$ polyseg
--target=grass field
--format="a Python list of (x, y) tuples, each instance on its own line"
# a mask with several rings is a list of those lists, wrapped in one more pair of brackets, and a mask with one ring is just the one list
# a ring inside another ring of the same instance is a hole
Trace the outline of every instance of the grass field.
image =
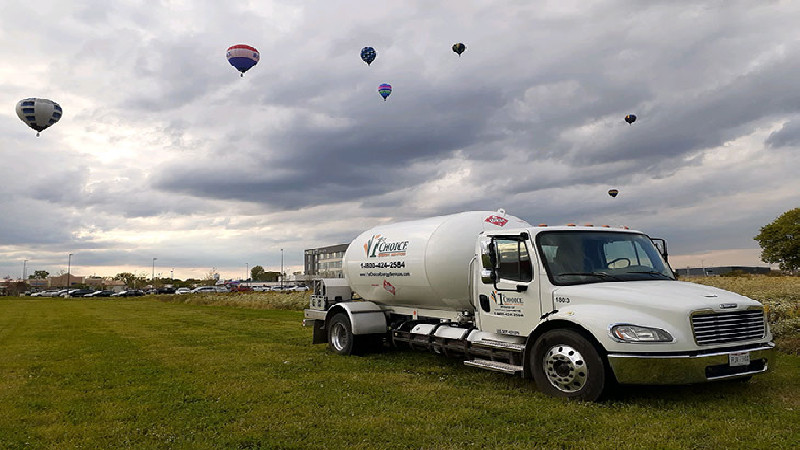
[(603, 448), (797, 448), (800, 444), (800, 357), (781, 353), (773, 372), (747, 382), (675, 387), (626, 387), (602, 404), (569, 403), (542, 395), (526, 380), (465, 367), (459, 361), (431, 354), (396, 350), (360, 357), (337, 357), (321, 346), (311, 346), (310, 330), (301, 326), (302, 312), (290, 309), (268, 309), (273, 301), (285, 308), (290, 297), (239, 297), (235, 306), (211, 306), (213, 299), (181, 299), (177, 297), (124, 300), (9, 298), (0, 300), (0, 448)]

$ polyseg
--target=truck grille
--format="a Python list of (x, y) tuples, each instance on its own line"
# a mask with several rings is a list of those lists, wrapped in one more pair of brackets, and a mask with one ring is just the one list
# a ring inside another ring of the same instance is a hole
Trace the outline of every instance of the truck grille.
[(751, 310), (717, 313), (701, 312), (693, 314), (691, 319), (696, 342), (700, 345), (706, 345), (736, 342), (762, 338), (765, 334), (766, 328), (764, 315), (762, 309), (751, 309)]

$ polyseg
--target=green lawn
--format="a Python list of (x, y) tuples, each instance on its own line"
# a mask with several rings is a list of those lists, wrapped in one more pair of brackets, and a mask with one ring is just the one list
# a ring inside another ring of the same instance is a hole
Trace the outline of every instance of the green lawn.
[(603, 404), (570, 403), (542, 395), (526, 380), (463, 366), (459, 361), (431, 354), (406, 351), (388, 351), (363, 357), (340, 357), (330, 354), (324, 346), (311, 346), (311, 330), (301, 327), (301, 311), (261, 310), (162, 302), (151, 298), (127, 300), (9, 298), (0, 300), (0, 448), (485, 448), (712, 448), (800, 448), (800, 357), (780, 353), (774, 372), (747, 382), (678, 387), (628, 387)]

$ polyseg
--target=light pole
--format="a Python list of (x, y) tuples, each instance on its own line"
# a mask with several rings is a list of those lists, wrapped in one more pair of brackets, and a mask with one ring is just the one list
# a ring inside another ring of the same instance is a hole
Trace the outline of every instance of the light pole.
[(152, 257), (152, 266), (151, 281), (151, 285), (154, 280), (154, 276), (155, 272), (154, 271), (155, 261), (158, 259), (154, 257), (153, 259)]
[(174, 283), (174, 268), (172, 268), (170, 272), (171, 274), (170, 278)]
[(23, 262), (23, 267), (22, 278), (23, 282), (25, 281), (26, 277), (26, 264), (28, 260), (26, 258)]
[(283, 289), (283, 273), (284, 255), (282, 247), (281, 250), (281, 267), (280, 278), (280, 282), (281, 292)]
[(247, 281), (249, 278), (249, 263), (246, 263), (246, 271), (244, 281)]
[(73, 256), (73, 254), (71, 252), (68, 256), (68, 263), (67, 282), (67, 286), (68, 290), (70, 286), (70, 280), (71, 260), (71, 256)]

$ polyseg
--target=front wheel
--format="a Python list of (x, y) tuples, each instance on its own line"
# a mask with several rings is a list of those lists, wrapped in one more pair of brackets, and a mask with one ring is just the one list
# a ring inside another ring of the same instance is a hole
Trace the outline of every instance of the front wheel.
[(529, 362), (531, 371), (538, 388), (542, 392), (552, 396), (587, 401), (595, 401), (600, 398), (606, 387), (606, 373), (604, 361), (593, 344), (578, 332), (571, 330), (551, 330), (539, 337), (534, 345)]

